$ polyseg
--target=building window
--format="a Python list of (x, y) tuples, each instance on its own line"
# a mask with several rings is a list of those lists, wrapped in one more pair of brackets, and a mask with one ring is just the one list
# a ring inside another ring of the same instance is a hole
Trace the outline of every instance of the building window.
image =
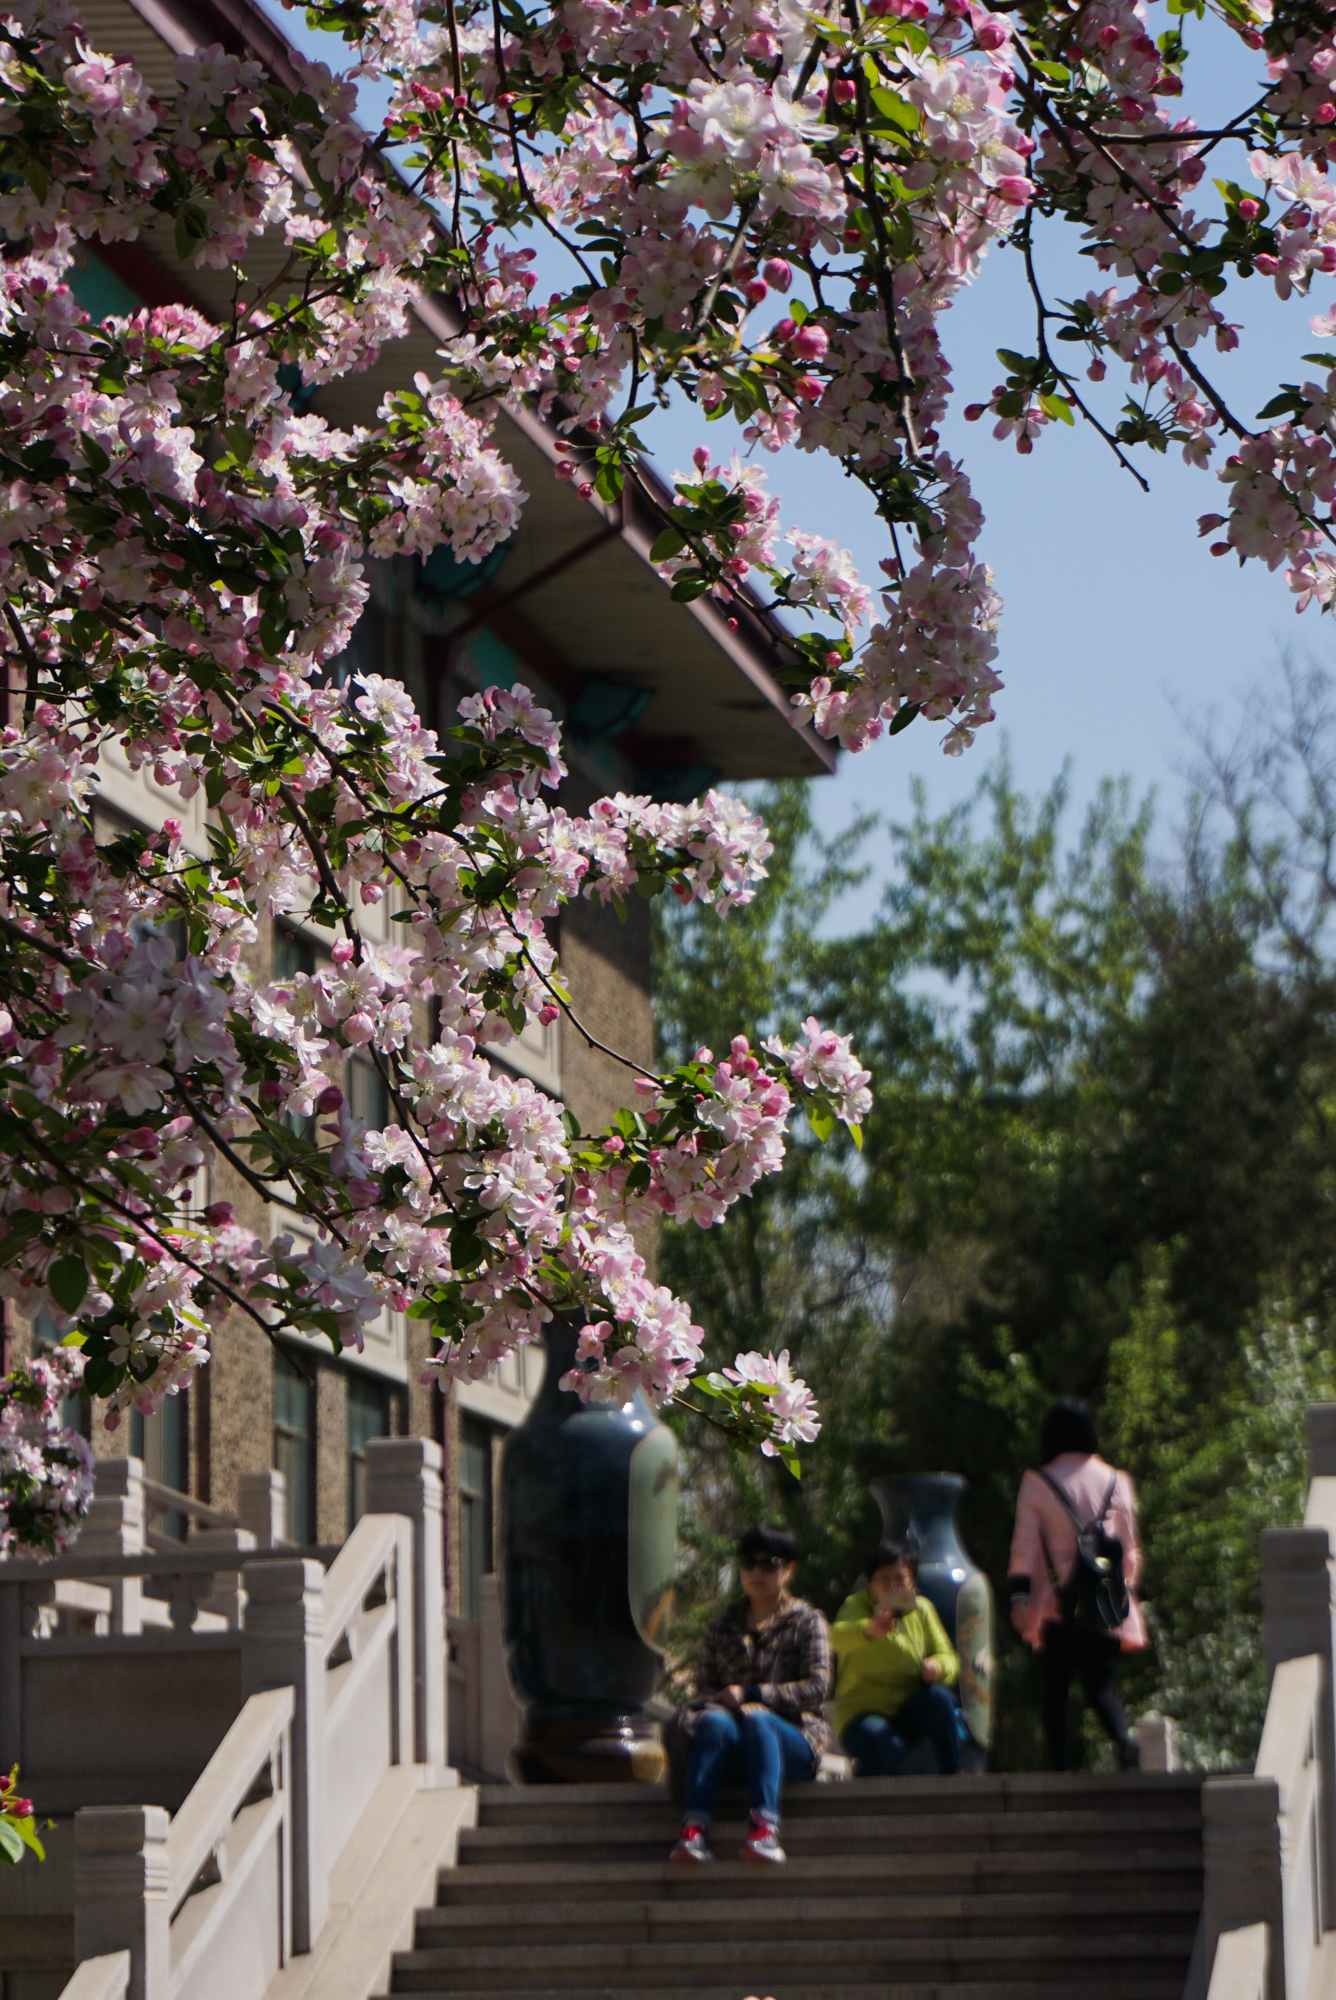
[(463, 1617), (476, 1624), (481, 1622), (481, 1578), (494, 1569), (494, 1541), (492, 1455), (494, 1427), (466, 1413), (460, 1418), (458, 1479), (460, 1535), (460, 1610)]
[(371, 1440), (392, 1435), (392, 1391), (388, 1385), (370, 1377), (349, 1373), (347, 1382), (348, 1529), (350, 1533), (366, 1510), (366, 1480), (365, 1447)]
[(302, 1546), (314, 1542), (316, 1459), (316, 1386), (282, 1351), (275, 1350), (273, 1464), (286, 1478), (286, 1539)]
[[(75, 1431), (86, 1439), (91, 1435), (90, 1406), (88, 1400), (76, 1393), (63, 1397), (61, 1405), (60, 1420), (63, 1427)], [(38, 1312), (33, 1322), (33, 1348), (35, 1356), (58, 1348), (64, 1336), (58, 1329), (55, 1320), (44, 1305)]]
[[(187, 1391), (181, 1390), (167, 1397), (154, 1415), (148, 1417), (132, 1409), (130, 1424), (130, 1454), (142, 1460), (146, 1479), (181, 1494), (189, 1494), (189, 1428)], [(176, 1540), (187, 1539), (187, 1518), (183, 1511), (173, 1508), (166, 1509), (160, 1523), (152, 1519), (156, 1510), (150, 1504), (149, 1519), (158, 1531)]]

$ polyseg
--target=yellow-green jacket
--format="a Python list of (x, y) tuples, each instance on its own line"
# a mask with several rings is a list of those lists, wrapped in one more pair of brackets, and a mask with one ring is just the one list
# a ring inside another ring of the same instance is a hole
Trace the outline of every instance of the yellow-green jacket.
[(942, 1668), (940, 1685), (955, 1685), (960, 1665), (935, 1609), (927, 1597), (917, 1597), (915, 1610), (901, 1616), (892, 1634), (869, 1638), (866, 1627), (875, 1610), (871, 1592), (865, 1589), (847, 1598), (830, 1632), (838, 1667), (834, 1703), (834, 1723), (837, 1736), (853, 1718), (868, 1712), (892, 1717), (924, 1683), (921, 1670), (924, 1659), (935, 1658)]

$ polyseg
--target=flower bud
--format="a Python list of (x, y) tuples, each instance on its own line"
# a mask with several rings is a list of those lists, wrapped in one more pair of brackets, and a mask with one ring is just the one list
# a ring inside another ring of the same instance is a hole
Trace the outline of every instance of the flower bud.
[(831, 85), (831, 95), (836, 105), (843, 105), (852, 101), (856, 95), (856, 85), (852, 80), (845, 78), (836, 78)]
[(769, 287), (763, 279), (758, 277), (749, 281), (745, 287), (745, 296), (749, 304), (754, 307), (762, 303), (768, 294)]
[(234, 1220), (234, 1210), (231, 1202), (219, 1201), (210, 1204), (204, 1211), (204, 1219), (207, 1225), (213, 1228), (221, 1228), (232, 1224)]
[(781, 293), (786, 293), (792, 282), (792, 268), (785, 259), (774, 257), (767, 260), (761, 268), (761, 274), (771, 288)]
[(797, 330), (796, 322), (791, 318), (786, 318), (778, 322), (772, 331), (772, 337), (779, 345), (785, 345), (793, 338)]
[(808, 362), (819, 362), (825, 355), (830, 344), (824, 327), (809, 321), (796, 331), (791, 343), (794, 351), (801, 360)]
[(330, 1084), (326, 1086), (320, 1093), (316, 1100), (315, 1109), (318, 1114), (336, 1114), (344, 1105), (344, 1093), (338, 1086)]
[(1237, 205), (1238, 214), (1246, 221), (1250, 222), (1256, 219), (1260, 213), (1260, 205), (1258, 201), (1250, 197), (1244, 197)]

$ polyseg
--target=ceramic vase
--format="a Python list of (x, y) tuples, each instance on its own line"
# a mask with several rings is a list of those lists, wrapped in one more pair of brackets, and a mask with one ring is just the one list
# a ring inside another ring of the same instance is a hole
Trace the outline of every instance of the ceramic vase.
[(965, 1480), (957, 1474), (887, 1475), (871, 1481), (871, 1490), (882, 1512), (887, 1538), (918, 1548), (918, 1589), (933, 1603), (960, 1658), (960, 1701), (972, 1741), (978, 1752), (986, 1753), (992, 1738), (993, 1596), (987, 1576), (973, 1563), (959, 1540), (954, 1514)]
[(582, 1402), (559, 1382), (574, 1365), (578, 1328), (556, 1320), (545, 1331), (546, 1367), (542, 1387), (524, 1422), (506, 1439), (501, 1470), (502, 1621), (507, 1670), (524, 1719), (509, 1765), (516, 1782), (655, 1782), (666, 1768), (657, 1730), (643, 1710), (656, 1685), (661, 1659), (660, 1634), (672, 1603), (679, 1480), (676, 1440), (639, 1393), (626, 1406)]

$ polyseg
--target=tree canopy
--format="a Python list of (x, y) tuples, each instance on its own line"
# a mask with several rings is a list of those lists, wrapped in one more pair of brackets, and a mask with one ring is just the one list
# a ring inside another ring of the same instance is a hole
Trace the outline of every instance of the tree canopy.
[[(764, 799), (777, 849), (760, 895), (727, 931), (703, 912), (665, 910), (658, 922), (658, 993), (665, 1054), (674, 1056), (744, 1000), (781, 1028), (811, 1005), (853, 1035), (874, 1077), (862, 1152), (795, 1143), (782, 1169), (725, 1228), (688, 1242), (675, 1224), (665, 1232), (665, 1271), (691, 1301), (717, 1357), (734, 1342), (787, 1349), (821, 1400), (824, 1426), (797, 1491), (758, 1483), (703, 1440), (690, 1439), (710, 1472), (691, 1532), (703, 1548), (702, 1588), (736, 1524), (757, 1507), (783, 1508), (802, 1534), (807, 1588), (830, 1609), (846, 1591), (879, 1524), (866, 1484), (878, 1471), (955, 1469), (969, 1479), (960, 1517), (965, 1543), (1002, 1588), (1015, 1492), (1052, 1396), (1080, 1393), (1095, 1405), (1106, 1449), (1141, 1481), (1154, 1647), (1132, 1671), (1133, 1698), (1178, 1717), (1191, 1755), (1221, 1762), (1251, 1755), (1261, 1715), (1257, 1533), (1301, 1504), (1304, 1404), (1335, 1381), (1330, 1217), (1336, 1149), (1330, 1121), (1336, 1024), (1322, 900), (1310, 893), (1322, 841), (1280, 837), (1262, 781), (1311, 775), (1328, 785), (1336, 736), (1279, 727), (1195, 803), (1186, 851), (1172, 867), (1152, 860), (1150, 806), (1106, 783), (1069, 846), (1063, 838), (1064, 781), (1035, 802), (1018, 793), (1004, 759), (990, 767), (968, 804), (934, 817), (920, 787), (907, 820), (822, 848), (798, 788)], [(847, 935), (829, 898), (887, 840), (890, 882), (875, 920)], [(1033, 1759), (1018, 1652), (1003, 1662), (1003, 1761)], [(1322, 711), (1323, 682), (1295, 682), (1291, 724)]]

